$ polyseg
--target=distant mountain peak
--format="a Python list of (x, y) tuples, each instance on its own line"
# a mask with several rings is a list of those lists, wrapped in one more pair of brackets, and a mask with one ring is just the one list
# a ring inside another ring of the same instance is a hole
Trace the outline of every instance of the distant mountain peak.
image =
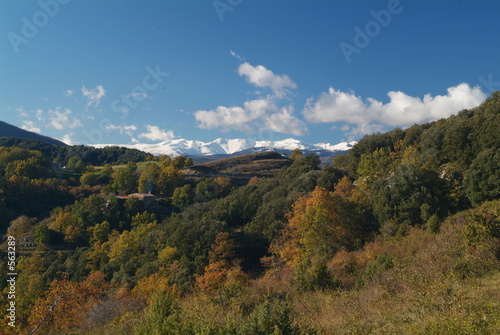
[(12, 137), (36, 140), (46, 143), (50, 144), (59, 145), (65, 146), (66, 144), (60, 141), (53, 138), (36, 133), (25, 130), (0, 120), (0, 137)]
[[(329, 152), (334, 153), (345, 152), (358, 142), (344, 142), (336, 144), (325, 143), (309, 144), (293, 138), (276, 141), (258, 141), (240, 138), (234, 139), (230, 139), (218, 138), (212, 141), (206, 142), (179, 138), (152, 144), (140, 143), (142, 144), (118, 145), (124, 147), (136, 149), (150, 153), (154, 155), (162, 155), (177, 156), (181, 155), (194, 156), (223, 155), (231, 155), (248, 151), (255, 152), (270, 151), (290, 151), (299, 148), (300, 150)], [(107, 146), (117, 146), (114, 144), (99, 144), (93, 146), (100, 148)]]

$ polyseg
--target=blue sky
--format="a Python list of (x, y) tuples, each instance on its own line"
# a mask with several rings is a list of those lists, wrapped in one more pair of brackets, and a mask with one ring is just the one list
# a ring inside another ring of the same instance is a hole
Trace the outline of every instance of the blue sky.
[(0, 7), (0, 120), (72, 143), (88, 144), (107, 143), (124, 144), (157, 142), (179, 137), (207, 141), (219, 138), (249, 138), (257, 140), (278, 140), (293, 137), (309, 143), (355, 140), (368, 133), (402, 127), (446, 117), (462, 109), (476, 106), (500, 87), (500, 52), (498, 15), (500, 8), (498, 1), (351, 0), (337, 1), (249, 0), (143, 0), (44, 0), (36, 1), (2, 0)]

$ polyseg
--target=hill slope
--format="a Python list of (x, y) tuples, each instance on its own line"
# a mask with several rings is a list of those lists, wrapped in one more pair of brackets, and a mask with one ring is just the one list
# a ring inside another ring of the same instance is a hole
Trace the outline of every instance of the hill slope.
[(283, 167), (291, 165), (293, 161), (275, 152), (268, 152), (256, 153), (220, 159), (204, 163), (191, 166), (188, 170), (184, 170), (184, 175), (192, 177), (207, 177), (224, 176), (234, 178), (250, 178), (254, 176), (273, 176)]
[(14, 137), (0, 137), (0, 147), (16, 147), (31, 150), (39, 150), (54, 163), (62, 166), (66, 165), (69, 159), (74, 156), (78, 157), (86, 164), (90, 164), (96, 166), (101, 166), (108, 163), (113, 165), (120, 164), (126, 164), (130, 161), (137, 162), (145, 161), (149, 154), (138, 150), (121, 147), (109, 147), (98, 149), (93, 147), (80, 145), (76, 146), (60, 145), (50, 144), (37, 140)]
[(12, 137), (28, 139), (37, 140), (49, 144), (65, 146), (66, 144), (60, 141), (47, 136), (42, 135), (22, 129), (2, 121), (0, 121), (0, 137)]

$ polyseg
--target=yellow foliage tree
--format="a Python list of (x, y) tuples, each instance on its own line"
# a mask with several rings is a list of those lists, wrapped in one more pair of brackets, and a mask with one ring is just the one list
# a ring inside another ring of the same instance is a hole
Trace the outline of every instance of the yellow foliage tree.
[(105, 280), (105, 276), (101, 272), (97, 271), (92, 273), (81, 283), (72, 282), (65, 276), (60, 280), (54, 280), (51, 284), (44, 297), (39, 298), (36, 302), (29, 318), (29, 334), (33, 334), (39, 329), (43, 329), (44, 333), (51, 334), (68, 334), (73, 333), (77, 327), (82, 326), (85, 319), (83, 316), (86, 310), (95, 305), (99, 300), (103, 298), (110, 286)]
[(161, 291), (166, 291), (170, 289), (168, 283), (168, 279), (165, 277), (157, 273), (152, 274), (152, 275), (142, 278), (137, 284), (132, 291), (134, 295), (140, 298), (146, 298), (146, 300), (150, 300), (156, 292)]
[(275, 266), (280, 264), (295, 267), (305, 259), (324, 259), (331, 256), (342, 247), (352, 247), (356, 242), (363, 220), (362, 216), (357, 212), (355, 203), (339, 195), (349, 191), (349, 183), (344, 180), (336, 193), (317, 186), (310, 195), (299, 198), (294, 204), (291, 210), (287, 215), (288, 220), (280, 237), (271, 247), (271, 251), (275, 256)]
[(229, 288), (247, 280), (245, 275), (241, 270), (239, 259), (235, 259), (235, 252), (236, 246), (234, 240), (230, 238), (229, 233), (225, 232), (220, 232), (217, 235), (209, 253), (209, 264), (206, 266), (204, 275), (197, 278), (196, 282), (198, 287), (202, 289), (205, 292), (212, 293), (223, 287)]

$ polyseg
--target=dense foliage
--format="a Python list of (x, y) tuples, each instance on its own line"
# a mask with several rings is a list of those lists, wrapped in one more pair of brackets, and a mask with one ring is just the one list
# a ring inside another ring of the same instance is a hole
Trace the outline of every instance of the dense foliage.
[[(321, 166), (318, 157), (294, 151), (290, 163), (271, 178), (249, 176), (244, 186), (227, 176), (185, 177), (182, 171), (193, 163), (185, 157), (153, 157), (116, 148), (94, 149), (75, 147), (63, 152), (23, 145), (0, 147), (0, 215), (3, 233), (17, 240), (16, 327), (3, 326), (9, 333), (66, 334), (360, 334), (372, 333), (447, 334), (494, 334), (500, 332), (500, 151), (500, 92), (478, 107), (432, 123), (365, 136), (348, 154), (334, 157), (333, 165)], [(70, 174), (66, 175), (52, 164), (59, 154)], [(8, 293), (6, 271), (2, 271), (1, 288)], [(1, 250), (2, 264), (7, 264), (6, 243)], [(2, 310), (10, 303), (3, 295)], [(116, 168), (106, 163), (127, 163)], [(103, 163), (97, 169), (92, 162)], [(150, 192), (157, 196), (152, 202)]]
[(24, 149), (35, 150), (41, 151), (50, 161), (60, 166), (64, 166), (68, 164), (71, 157), (77, 157), (87, 165), (102, 166), (106, 164), (118, 165), (121, 164), (126, 164), (130, 161), (137, 162), (145, 161), (150, 155), (138, 150), (115, 146), (100, 148), (96, 148), (88, 146), (79, 145), (69, 146), (64, 146), (49, 144), (35, 140), (11, 137), (0, 137), (0, 146), (7, 147), (16, 147)]

